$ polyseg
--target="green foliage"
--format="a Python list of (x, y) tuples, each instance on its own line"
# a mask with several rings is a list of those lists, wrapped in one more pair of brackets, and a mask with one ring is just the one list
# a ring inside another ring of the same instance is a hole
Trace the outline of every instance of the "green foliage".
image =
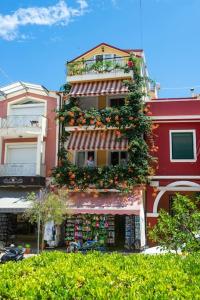
[[(68, 137), (64, 132), (61, 139), (62, 145), (59, 155), (59, 164), (53, 171), (54, 182), (61, 186), (65, 185), (70, 188), (74, 188), (85, 189), (92, 185), (96, 188), (116, 188), (125, 191), (131, 190), (135, 185), (144, 184), (148, 181), (148, 176), (152, 174), (152, 167), (150, 166), (153, 159), (150, 153), (145, 137), (151, 134), (152, 126), (150, 119), (146, 114), (146, 108), (143, 100), (147, 79), (140, 76), (141, 60), (131, 55), (123, 72), (133, 71), (134, 76), (133, 80), (123, 82), (128, 88), (128, 93), (123, 106), (117, 107), (110, 107), (100, 110), (93, 108), (84, 111), (80, 109), (77, 99), (71, 97), (58, 113), (58, 117), (64, 126), (92, 126), (105, 129), (115, 128), (116, 139), (121, 139), (126, 138), (128, 141), (128, 154), (129, 160), (126, 166), (107, 166), (100, 168), (95, 168), (92, 170), (89, 168), (78, 168), (69, 162), (68, 155), (65, 149), (65, 141)], [(97, 62), (96, 67), (100, 68), (103, 62)], [(68, 95), (68, 85), (64, 94)], [(77, 63), (74, 64), (77, 68)]]
[(196, 238), (200, 233), (200, 198), (198, 197), (191, 199), (187, 196), (177, 194), (173, 202), (172, 207), (173, 214), (169, 215), (167, 211), (161, 210), (159, 214), (158, 222), (155, 226), (150, 233), (150, 238), (156, 242), (164, 248), (170, 250), (176, 250), (180, 249), (188, 252), (200, 251), (200, 238)]
[(91, 253), (86, 255), (78, 254), (67, 254), (60, 252), (44, 252), (43, 254), (30, 258), (18, 263), (11, 262), (0, 266), (0, 299), (4, 299), (17, 300), (21, 299), (40, 300), (49, 300), (53, 299), (57, 300), (70, 299), (79, 300), (83, 299), (94, 300), (110, 300), (133, 299), (137, 300), (156, 299), (199, 299), (200, 281), (200, 254), (190, 255), (186, 257), (182, 257), (174, 255), (161, 255), (153, 256), (135, 255), (109, 254)]
[(42, 224), (44, 224), (49, 221), (54, 221), (57, 225), (61, 224), (64, 219), (67, 212), (67, 192), (63, 190), (58, 190), (57, 193), (52, 192), (46, 193), (44, 193), (41, 199), (38, 198), (35, 193), (31, 193), (28, 197), (28, 201), (32, 201), (32, 203), (31, 207), (26, 210), (24, 214), (24, 217), (28, 219), (31, 223), (33, 223), (37, 222), (39, 214), (41, 219)]

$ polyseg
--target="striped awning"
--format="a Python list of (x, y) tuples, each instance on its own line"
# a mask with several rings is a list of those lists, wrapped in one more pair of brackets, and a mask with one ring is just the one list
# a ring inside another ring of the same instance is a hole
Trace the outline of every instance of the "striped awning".
[(82, 131), (76, 131), (72, 132), (67, 143), (67, 150), (76, 151), (80, 151), (101, 150), (127, 150), (128, 148), (128, 140), (125, 138), (120, 138), (120, 139), (116, 137), (115, 130), (88, 130), (84, 131), (80, 130)]
[(108, 81), (99, 81), (89, 82), (77, 83), (73, 84), (70, 93), (70, 95), (74, 97), (87, 96), (107, 95), (110, 94), (123, 94), (128, 92), (128, 88), (124, 85), (123, 80), (112, 80)]

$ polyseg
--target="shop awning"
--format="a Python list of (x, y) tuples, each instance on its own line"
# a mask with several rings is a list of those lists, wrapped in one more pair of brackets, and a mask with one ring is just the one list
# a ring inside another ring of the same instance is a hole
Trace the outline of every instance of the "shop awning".
[(93, 193), (80, 193), (82, 192), (75, 193), (71, 193), (68, 202), (68, 209), (71, 214), (101, 214), (124, 215), (139, 215), (142, 203), (142, 194), (143, 194), (142, 190), (137, 190), (130, 195), (122, 195), (119, 193), (113, 192), (109, 192), (97, 194)]
[(125, 138), (117, 138), (115, 134), (115, 130), (88, 130), (84, 131), (80, 130), (81, 131), (76, 131), (72, 132), (67, 143), (67, 150), (75, 151), (100, 150), (127, 150), (128, 148), (128, 140)]
[(77, 83), (73, 84), (70, 92), (70, 96), (74, 97), (87, 96), (108, 95), (109, 94), (123, 94), (128, 92), (128, 88), (124, 85), (123, 80), (111, 80), (107, 81), (99, 81), (89, 82)]
[(23, 213), (26, 209), (30, 207), (31, 203), (30, 201), (26, 201), (25, 199), (15, 198), (0, 198), (0, 213)]

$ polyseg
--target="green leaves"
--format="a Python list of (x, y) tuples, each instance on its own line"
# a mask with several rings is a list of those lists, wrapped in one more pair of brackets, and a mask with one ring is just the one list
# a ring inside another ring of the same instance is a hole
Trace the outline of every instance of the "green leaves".
[(125, 255), (115, 253), (103, 254), (94, 252), (86, 255), (78, 254), (68, 254), (61, 252), (44, 252), (43, 254), (30, 258), (18, 263), (10, 263), (0, 266), (0, 299), (13, 299), (49, 300), (53, 299), (57, 300), (66, 299), (112, 300), (131, 299), (139, 300), (154, 299), (199, 299), (200, 279), (200, 254), (191, 255), (184, 257), (173, 255), (165, 255), (147, 256), (139, 254)]
[(178, 249), (189, 252), (200, 251), (200, 238), (197, 238), (197, 234), (200, 234), (200, 212), (199, 208), (200, 200), (198, 197), (191, 199), (187, 196), (177, 194), (173, 201), (172, 208), (173, 215), (169, 215), (166, 211), (162, 210), (160, 211), (157, 225), (153, 229), (150, 233), (150, 238), (155, 241), (164, 248), (177, 251)]

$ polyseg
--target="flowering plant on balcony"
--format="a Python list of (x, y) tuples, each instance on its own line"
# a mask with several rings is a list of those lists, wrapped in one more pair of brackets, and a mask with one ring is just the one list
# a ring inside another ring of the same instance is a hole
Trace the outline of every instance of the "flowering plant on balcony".
[(106, 108), (102, 110), (91, 109), (86, 111), (81, 110), (76, 99), (72, 98), (63, 107), (59, 112), (64, 118), (63, 124), (67, 126), (76, 125), (82, 126), (85, 125), (93, 125), (97, 127), (104, 127), (104, 131), (114, 126), (117, 138), (127, 138), (128, 142), (128, 154), (129, 160), (126, 166), (116, 165), (118, 166), (109, 166), (94, 168), (85, 167), (80, 168), (72, 164), (68, 158), (68, 154), (64, 146), (64, 142), (67, 137), (68, 133), (63, 134), (61, 144), (62, 146), (59, 155), (59, 162), (57, 167), (53, 171), (54, 181), (59, 185), (64, 185), (71, 189), (79, 189), (84, 190), (90, 187), (101, 189), (111, 189), (115, 188), (122, 191), (128, 191), (136, 185), (145, 184), (148, 180), (148, 175), (153, 175), (154, 171), (152, 165), (153, 160), (152, 153), (157, 152), (157, 148), (152, 141), (147, 145), (146, 137), (152, 135), (153, 126), (149, 117), (150, 114), (148, 106), (146, 106), (143, 100), (145, 83), (145, 79), (140, 76), (140, 72), (139, 63), (130, 57), (128, 68), (134, 71), (134, 80), (124, 82), (129, 91), (124, 105), (117, 108)]
[[(70, 76), (86, 74), (90, 72), (97, 73), (104, 73), (111, 72), (115, 70), (121, 70), (127, 73), (133, 70), (133, 66), (135, 66), (136, 62), (135, 57), (131, 55), (127, 62), (127, 58), (121, 58), (119, 62), (119, 60), (111, 59), (100, 61), (95, 62), (91, 61), (84, 61), (86, 60), (78, 61), (74, 62), (67, 65), (68, 71), (68, 75)], [(139, 62), (137, 59), (137, 63)]]

